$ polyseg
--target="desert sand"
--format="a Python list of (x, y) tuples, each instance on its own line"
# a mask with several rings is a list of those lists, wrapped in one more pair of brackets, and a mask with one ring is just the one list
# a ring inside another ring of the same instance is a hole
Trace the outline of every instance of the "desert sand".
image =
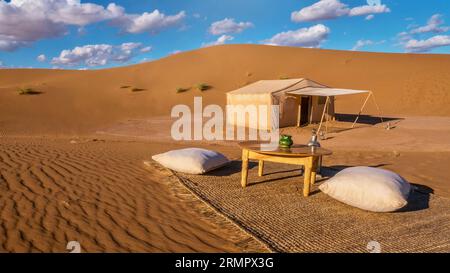
[[(225, 105), (225, 93), (257, 80), (305, 77), (333, 87), (373, 90), (385, 117), (391, 118), (392, 130), (385, 130), (385, 124), (359, 124), (356, 129), (328, 134), (322, 145), (335, 153), (323, 161), (326, 166), (377, 166), (396, 171), (411, 182), (427, 186), (436, 194), (450, 198), (450, 185), (446, 171), (450, 163), (450, 55), (386, 54), (250, 45), (227, 45), (180, 53), (155, 61), (127, 67), (93, 71), (14, 69), (0, 69), (0, 252), (66, 252), (67, 241), (78, 240), (85, 252), (217, 252), (268, 251), (264, 245), (195, 198), (164, 168), (146, 168), (142, 163), (154, 154), (181, 147), (205, 147), (220, 151), (233, 159), (238, 159), (240, 152), (235, 142), (173, 142), (170, 137), (170, 109), (177, 104), (192, 104), (194, 96), (203, 96), (204, 104)], [(360, 96), (349, 96), (336, 101), (337, 113), (357, 113), (364, 98)], [(284, 128), (282, 132), (292, 134), (296, 143), (304, 143), (309, 139), (311, 128)], [(18, 88), (31, 88), (39, 93), (34, 95), (18, 95)], [(194, 87), (202, 82), (213, 87), (203, 93)], [(376, 110), (370, 103), (365, 114), (376, 115)], [(177, 88), (191, 88), (185, 92), (177, 94)]]

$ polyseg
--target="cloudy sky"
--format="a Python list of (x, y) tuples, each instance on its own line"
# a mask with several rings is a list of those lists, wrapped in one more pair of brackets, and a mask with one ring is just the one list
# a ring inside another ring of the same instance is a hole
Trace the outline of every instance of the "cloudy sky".
[(0, 0), (0, 67), (83, 69), (94, 69), (125, 65), (157, 59), (177, 52), (215, 45), (237, 43), (246, 43), (361, 51), (411, 53), (450, 53), (450, 4), (447, 0), (260, 0), (33, 0)]

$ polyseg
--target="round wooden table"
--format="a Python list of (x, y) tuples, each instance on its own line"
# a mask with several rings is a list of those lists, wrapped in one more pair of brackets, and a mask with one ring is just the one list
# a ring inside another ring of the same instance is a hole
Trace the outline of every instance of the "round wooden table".
[(316, 178), (316, 172), (320, 158), (323, 156), (331, 155), (332, 152), (323, 148), (311, 147), (304, 145), (294, 145), (290, 148), (280, 148), (277, 144), (273, 144), (262, 142), (252, 141), (240, 142), (239, 145), (242, 149), (242, 171), (241, 184), (244, 189), (247, 185), (248, 171), (248, 164), (249, 160), (259, 160), (259, 168), (258, 172), (259, 176), (263, 176), (264, 161), (291, 164), (304, 166), (304, 188), (303, 193), (305, 197), (309, 197), (311, 185), (314, 185)]

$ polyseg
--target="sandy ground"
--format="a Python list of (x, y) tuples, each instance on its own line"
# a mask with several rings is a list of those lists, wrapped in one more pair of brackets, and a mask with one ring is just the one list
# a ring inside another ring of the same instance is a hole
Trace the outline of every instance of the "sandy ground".
[(266, 251), (265, 247), (232, 224), (219, 216), (197, 199), (192, 197), (166, 169), (144, 168), (143, 160), (150, 158), (150, 154), (162, 149), (162, 145), (126, 141), (79, 139), (75, 142), (69, 139), (27, 138), (0, 138), (0, 252), (68, 252), (65, 247), (69, 241), (79, 241), (83, 252), (215, 252)]
[[(267, 251), (265, 246), (210, 209), (184, 189), (170, 172), (161, 168), (147, 168), (142, 161), (150, 159), (151, 155), (172, 149), (195, 146), (221, 151), (231, 159), (239, 159), (240, 151), (235, 144), (223, 145), (199, 143), (178, 144), (140, 140), (128, 140), (108, 137), (98, 138), (76, 138), (4, 137), (0, 139), (1, 150), (0, 155), (0, 235), (0, 252), (67, 252), (66, 245), (69, 241), (79, 241), (84, 252), (262, 252)], [(385, 168), (399, 173), (412, 183), (428, 186), (430, 192), (450, 198), (450, 188), (446, 171), (450, 162), (450, 152), (421, 152), (361, 151), (336, 150), (333, 155), (324, 159), (324, 166), (340, 169), (344, 167), (361, 165)]]
[[(142, 163), (154, 154), (182, 147), (204, 147), (220, 151), (233, 159), (239, 159), (240, 151), (236, 142), (190, 142), (174, 143), (170, 137), (170, 108), (177, 104), (192, 104), (194, 96), (203, 96), (204, 104), (225, 105), (225, 93), (260, 79), (298, 78), (306, 77), (330, 86), (372, 90), (393, 129), (385, 131), (386, 124), (359, 124), (357, 129), (335, 132), (331, 129), (321, 145), (333, 151), (333, 155), (324, 159), (324, 165), (337, 167), (364, 165), (380, 167), (396, 171), (411, 182), (427, 186), (436, 194), (450, 197), (450, 184), (447, 174), (450, 158), (450, 55), (384, 54), (246, 45), (232, 45), (207, 48), (178, 54), (161, 60), (128, 67), (94, 71), (31, 70), (0, 69), (0, 252), (66, 252), (67, 241), (78, 240), (85, 252), (219, 252), (266, 251), (262, 244), (216, 213), (186, 191), (166, 170), (159, 168), (145, 168)], [(364, 99), (358, 95), (336, 101), (337, 113), (356, 113)], [(295, 143), (306, 143), (311, 134), (310, 128), (283, 128), (283, 133), (293, 134)], [(32, 88), (38, 94), (25, 96), (18, 95), (19, 88)], [(210, 84), (213, 88), (202, 93), (194, 87), (200, 83)], [(375, 115), (375, 109), (369, 104), (366, 114)], [(192, 88), (186, 92), (177, 94), (178, 87)], [(342, 129), (350, 124), (340, 122), (334, 127)]]

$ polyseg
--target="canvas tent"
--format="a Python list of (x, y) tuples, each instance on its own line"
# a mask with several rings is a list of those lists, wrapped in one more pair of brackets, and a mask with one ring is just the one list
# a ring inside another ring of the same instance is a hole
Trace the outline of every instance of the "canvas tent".
[[(298, 126), (306, 125), (312, 123), (320, 124), (318, 128), (321, 128), (323, 122), (327, 122), (335, 119), (334, 102), (335, 96), (349, 95), (354, 94), (367, 94), (367, 97), (358, 116), (358, 118), (371, 96), (374, 99), (372, 92), (364, 90), (342, 89), (331, 88), (324, 85), (308, 79), (301, 78), (299, 79), (277, 80), (262, 80), (238, 89), (227, 93), (227, 105), (235, 106), (239, 105), (244, 106), (257, 106), (264, 105), (269, 107), (272, 105), (279, 105), (279, 120), (275, 121), (269, 110), (267, 114), (268, 123), (262, 124), (259, 121), (255, 123), (245, 120), (245, 124), (233, 117), (226, 121), (234, 125), (248, 127), (256, 129), (270, 129), (275, 122), (279, 122), (279, 127)], [(378, 109), (378, 105), (374, 101)]]

